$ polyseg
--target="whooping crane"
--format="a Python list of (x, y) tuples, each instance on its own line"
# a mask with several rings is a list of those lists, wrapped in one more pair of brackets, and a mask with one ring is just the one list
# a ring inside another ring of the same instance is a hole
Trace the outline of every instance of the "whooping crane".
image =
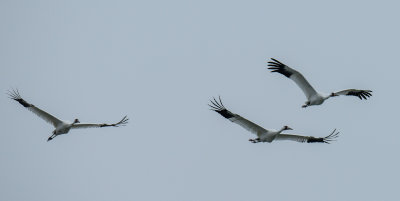
[(18, 102), (23, 106), (41, 118), (55, 127), (55, 130), (53, 131), (53, 135), (50, 136), (47, 141), (49, 141), (59, 135), (68, 133), (70, 129), (90, 128), (99, 127), (105, 127), (114, 126), (112, 127), (125, 126), (128, 122), (129, 118), (128, 120), (127, 116), (123, 117), (123, 119), (116, 123), (112, 124), (104, 124), (82, 123), (77, 119), (75, 119), (72, 123), (65, 121), (63, 121), (44, 111), (22, 99), (18, 91), (13, 89), (12, 91), (8, 91), (8, 94), (10, 98)]
[(268, 142), (270, 143), (275, 140), (288, 140), (300, 142), (305, 143), (303, 142), (312, 143), (329, 143), (334, 140), (338, 137), (339, 132), (336, 132), (336, 128), (329, 136), (318, 138), (310, 136), (295, 135), (289, 134), (282, 134), (281, 132), (285, 130), (293, 130), (287, 126), (283, 126), (280, 130), (276, 131), (277, 130), (268, 130), (244, 118), (237, 114), (235, 114), (226, 109), (222, 102), (219, 96), (219, 102), (214, 98), (210, 100), (211, 104), (209, 104), (212, 110), (218, 113), (232, 122), (237, 124), (241, 126), (250, 132), (257, 135), (257, 138), (248, 140), (253, 143), (264, 142)]
[(326, 100), (331, 97), (342, 95), (352, 96), (356, 96), (361, 99), (366, 99), (372, 95), (370, 90), (349, 89), (331, 93), (331, 94), (327, 95), (323, 95), (317, 92), (309, 83), (302, 74), (277, 60), (273, 58), (270, 59), (274, 61), (268, 61), (269, 69), (273, 70), (270, 72), (277, 72), (289, 78), (295, 82), (300, 88), (308, 99), (302, 107), (304, 108), (313, 105), (320, 105)]

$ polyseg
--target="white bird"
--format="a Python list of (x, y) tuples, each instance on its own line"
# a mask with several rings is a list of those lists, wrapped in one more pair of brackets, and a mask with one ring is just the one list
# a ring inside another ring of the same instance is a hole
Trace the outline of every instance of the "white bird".
[(303, 92), (308, 100), (304, 103), (306, 104), (302, 106), (304, 108), (313, 105), (320, 105), (326, 100), (331, 97), (342, 95), (352, 96), (356, 96), (361, 99), (366, 99), (372, 95), (371, 90), (367, 90), (349, 89), (336, 92), (332, 92), (332, 93), (328, 95), (324, 95), (317, 92), (309, 83), (302, 74), (273, 58), (270, 59), (274, 61), (268, 62), (269, 69), (273, 70), (270, 72), (277, 72), (289, 78), (295, 82), (300, 88)]
[(277, 130), (268, 130), (244, 118), (237, 114), (235, 114), (226, 109), (222, 102), (219, 96), (219, 103), (214, 97), (209, 106), (213, 109), (210, 109), (218, 113), (232, 122), (237, 124), (244, 128), (250, 132), (257, 135), (258, 137), (254, 139), (249, 139), (249, 141), (253, 143), (264, 142), (268, 142), (270, 143), (275, 140), (288, 140), (300, 142), (305, 143), (303, 142), (312, 143), (329, 143), (334, 140), (338, 137), (339, 132), (336, 132), (336, 128), (329, 136), (318, 138), (310, 136), (295, 135), (289, 134), (281, 134), (285, 130), (294, 130), (287, 126), (283, 126), (280, 130), (276, 131)]
[(8, 91), (8, 96), (9, 94), (10, 98), (18, 102), (26, 108), (47, 122), (51, 124), (55, 127), (55, 130), (53, 131), (53, 135), (50, 136), (47, 141), (51, 140), (57, 136), (63, 134), (67, 134), (70, 130), (71, 129), (88, 128), (101, 127), (105, 127), (114, 126), (112, 127), (124, 126), (128, 123), (128, 119), (126, 115), (121, 121), (113, 124), (104, 124), (82, 123), (77, 119), (75, 119), (72, 123), (65, 121), (63, 121), (46, 112), (31, 104), (22, 99), (18, 91), (19, 90), (11, 90), (13, 91)]

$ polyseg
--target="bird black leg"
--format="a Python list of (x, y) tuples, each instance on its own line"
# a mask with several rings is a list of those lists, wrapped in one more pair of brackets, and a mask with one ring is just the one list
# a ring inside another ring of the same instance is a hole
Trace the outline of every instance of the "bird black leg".
[(249, 141), (253, 143), (257, 143), (260, 142), (259, 138), (255, 138), (257, 139), (249, 139)]
[(49, 137), (47, 141), (49, 141), (56, 137), (56, 135), (54, 133), (53, 135)]
[(302, 105), (302, 108), (306, 108), (306, 107), (310, 106), (310, 102), (308, 100), (307, 103), (306, 101), (304, 105)]

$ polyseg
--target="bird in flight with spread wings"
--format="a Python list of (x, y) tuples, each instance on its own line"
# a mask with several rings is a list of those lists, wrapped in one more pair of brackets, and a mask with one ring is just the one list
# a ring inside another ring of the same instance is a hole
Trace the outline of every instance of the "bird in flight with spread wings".
[(70, 130), (71, 129), (88, 128), (103, 127), (108, 127), (112, 126), (115, 127), (124, 126), (128, 123), (128, 119), (126, 115), (123, 119), (116, 123), (112, 124), (108, 124), (102, 123), (103, 124), (87, 123), (82, 123), (77, 119), (76, 119), (71, 123), (72, 122), (63, 121), (44, 111), (22, 99), (18, 91), (13, 89), (14, 90), (8, 91), (8, 93), (9, 97), (14, 100), (18, 102), (23, 106), (41, 118), (55, 127), (55, 130), (53, 131), (53, 135), (50, 136), (47, 141), (51, 140), (57, 136), (63, 134), (67, 134)]
[(373, 95), (371, 90), (348, 89), (336, 92), (332, 92), (332, 93), (328, 95), (324, 95), (316, 91), (304, 77), (301, 73), (273, 58), (270, 59), (273, 60), (268, 62), (268, 66), (271, 66), (267, 69), (273, 70), (270, 72), (277, 72), (289, 78), (295, 82), (300, 88), (303, 92), (308, 100), (301, 106), (304, 108), (313, 105), (320, 105), (326, 100), (331, 97), (342, 95), (355, 96), (361, 99), (366, 99)]
[(235, 114), (226, 109), (222, 102), (220, 96), (218, 101), (214, 98), (210, 100), (211, 104), (209, 104), (212, 110), (218, 113), (232, 122), (237, 124), (254, 134), (257, 135), (257, 138), (248, 140), (253, 143), (263, 142), (267, 142), (271, 143), (272, 141), (279, 140), (288, 140), (300, 142), (305, 143), (303, 142), (312, 143), (329, 143), (337, 138), (340, 132), (336, 132), (336, 129), (329, 135), (325, 137), (321, 137), (317, 138), (317, 137), (287, 134), (281, 133), (285, 130), (293, 130), (287, 126), (283, 126), (280, 130), (276, 131), (277, 130), (269, 130), (262, 127), (244, 118), (237, 114)]

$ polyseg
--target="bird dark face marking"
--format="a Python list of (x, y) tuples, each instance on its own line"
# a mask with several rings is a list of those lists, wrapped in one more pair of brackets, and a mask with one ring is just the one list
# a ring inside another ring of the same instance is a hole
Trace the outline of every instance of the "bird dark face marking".
[(288, 126), (284, 126), (284, 130), (294, 130)]

